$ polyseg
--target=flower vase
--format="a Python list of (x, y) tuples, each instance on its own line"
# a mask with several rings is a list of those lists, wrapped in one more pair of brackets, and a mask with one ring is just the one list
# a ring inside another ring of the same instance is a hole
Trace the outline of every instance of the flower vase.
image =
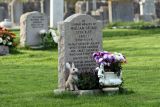
[(113, 72), (104, 72), (104, 78), (103, 83), (103, 87), (107, 87), (118, 86), (122, 83), (121, 75), (119, 76), (117, 76), (117, 74)]
[(9, 47), (7, 46), (1, 45), (0, 48), (0, 55), (5, 55), (9, 54)]

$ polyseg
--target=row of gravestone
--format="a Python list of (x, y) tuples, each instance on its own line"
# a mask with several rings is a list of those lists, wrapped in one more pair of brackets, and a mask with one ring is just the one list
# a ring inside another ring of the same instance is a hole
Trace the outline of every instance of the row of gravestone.
[[(20, 45), (23, 46), (36, 46), (40, 45), (42, 41), (40, 35), (40, 31), (43, 30), (48, 31), (48, 20), (46, 16), (46, 15), (43, 14), (35, 11), (36, 12), (29, 12), (22, 15), (20, 21)], [(88, 15), (85, 15), (79, 19), (78, 20), (80, 20), (84, 21), (83, 24), (81, 24), (83, 22), (77, 22), (76, 23), (77, 19), (72, 26), (72, 28), (65, 32), (65, 37), (68, 37), (64, 39), (67, 40), (75, 41), (72, 35), (76, 35), (78, 34), (80, 36), (76, 40), (77, 43), (81, 41), (85, 44), (87, 44), (90, 42), (88, 41), (92, 41), (96, 40), (95, 43), (98, 39), (98, 36), (96, 39), (96, 36), (94, 37), (95, 39), (91, 38), (90, 35), (102, 35), (96, 33), (102, 32), (100, 30), (102, 26), (100, 24), (98, 25), (95, 23), (90, 23), (90, 19), (85, 18), (87, 16), (88, 18)], [(61, 31), (63, 27), (60, 26), (60, 32), (64, 32), (65, 31)], [(73, 46), (77, 46), (81, 47), (81, 45), (79, 44)], [(68, 18), (63, 22), (66, 22), (67, 24)], [(72, 34), (70, 30), (74, 30), (74, 32)], [(94, 45), (94, 42), (88, 45)], [(91, 32), (91, 29), (94, 29), (93, 32)], [(87, 27), (84, 29), (83, 25)], [(96, 22), (98, 22), (95, 19), (93, 20)], [(99, 31), (96, 31), (96, 29), (99, 29)], [(85, 38), (87, 35), (87, 39)], [(99, 44), (99, 43), (100, 42), (96, 43)], [(80, 14), (75, 14), (78, 15)], [(70, 36), (71, 34), (71, 37), (68, 36)], [(84, 16), (84, 20), (83, 19)], [(81, 25), (78, 25), (79, 24)], [(68, 33), (70, 34), (67, 34)]]
[[(112, 14), (112, 20), (113, 22), (122, 21), (131, 21), (135, 20), (136, 21), (142, 20), (147, 21), (151, 21), (155, 19), (156, 17), (159, 18), (159, 2), (155, 2), (155, 0), (142, 0), (142, 4), (141, 1), (134, 0), (136, 1), (130, 0), (113, 0), (111, 4)], [(107, 2), (96, 2), (96, 7), (98, 10), (92, 14), (93, 8), (93, 2), (89, 1), (78, 1), (76, 4), (76, 13), (85, 13), (90, 14), (96, 18), (97, 19), (103, 20), (105, 22), (107, 20), (109, 20), (109, 13), (106, 11), (109, 11), (109, 4), (108, 6)], [(102, 7), (101, 8), (101, 9), (98, 8)], [(99, 13), (96, 13), (97, 12)]]
[[(19, 18), (16, 18), (18, 21), (19, 24), (19, 19), (21, 14), (24, 13), (33, 11), (37, 11), (41, 12), (42, 8), (41, 10), (41, 2), (39, 1), (34, 1), (36, 2), (31, 1), (25, 2), (23, 3), (18, 0), (13, 0), (11, 1), (13, 2), (9, 3), (4, 2), (0, 3), (0, 21), (3, 21), (4, 19), (8, 19), (12, 18), (12, 14), (15, 14), (17, 11), (20, 15), (16, 15), (19, 17)], [(45, 13), (49, 16), (49, 5), (48, 7), (50, 0), (47, 1), (45, 0), (43, 2), (43, 8)], [(12, 7), (16, 8), (11, 10)], [(16, 12), (13, 11), (15, 10)]]
[[(0, 6), (0, 20), (1, 22), (4, 18), (8, 18), (10, 16), (13, 21), (11, 22), (19, 23), (19, 19), (21, 14), (30, 11), (41, 11), (40, 4), (40, 2), (39, 1), (35, 2), (28, 2), (23, 4), (19, 2), (16, 1), (18, 0), (13, 0), (13, 1), (10, 5), (14, 7), (16, 7), (15, 9), (9, 10), (8, 9), (8, 4), (6, 3), (1, 3)], [(133, 7), (133, 3), (127, 2), (124, 3), (122, 2), (117, 3), (117, 1), (114, 1), (113, 4), (113, 21), (133, 21), (134, 17), (134, 10), (135, 8), (135, 14), (138, 14), (141, 12), (139, 10), (138, 12), (136, 8), (139, 8), (139, 2), (137, 5), (137, 2), (134, 2), (134, 6)], [(146, 2), (144, 6), (144, 14), (148, 14), (152, 13), (152, 14), (151, 18), (155, 13), (155, 17), (156, 15), (159, 19), (159, 2), (156, 2), (154, 7), (154, 2), (151, 0), (146, 0)], [(108, 16), (106, 11), (107, 8), (105, 3), (101, 2), (97, 2), (97, 9), (99, 9), (101, 5), (103, 8), (105, 5), (105, 9), (101, 8), (102, 9), (96, 11), (99, 13), (97, 13), (91, 16), (93, 16), (99, 20), (104, 20), (102, 21), (106, 22)], [(85, 2), (79, 1), (81, 2), (77, 2), (75, 6), (76, 13), (78, 13), (82, 11), (86, 12), (86, 6)], [(48, 2), (45, 1), (47, 0), (44, 0), (44, 5), (43, 3), (44, 11), (49, 17), (49, 4), (50, 0), (48, 0)], [(92, 10), (92, 2), (90, 2), (89, 5), (89, 10)], [(144, 20), (149, 20), (151, 19), (146, 19), (144, 16)], [(71, 14), (73, 13), (69, 13), (69, 15)], [(137, 17), (137, 15), (135, 17), (136, 17), (135, 20)], [(119, 11), (122, 10), (124, 10), (123, 11)], [(22, 8), (23, 6), (23, 10)], [(125, 9), (123, 9), (124, 7)], [(125, 10), (125, 13), (124, 11)]]
[[(40, 31), (48, 31), (48, 19), (46, 15), (36, 11), (32, 12), (29, 12), (22, 15), (20, 21), (20, 46), (23, 47), (40, 47), (42, 44), (42, 37), (40, 35)], [(0, 55), (5, 55), (9, 54), (9, 50), (8, 46), (3, 46), (1, 43), (0, 48)]]
[[(88, 15), (82, 14), (74, 14), (62, 22), (59, 23), (59, 29), (58, 29), (60, 33), (58, 43), (58, 50), (59, 55), (58, 60), (59, 64), (58, 69), (58, 88), (61, 89), (65, 89), (65, 84), (69, 74), (68, 74), (66, 66), (65, 66), (67, 62), (76, 64), (75, 65), (77, 69), (78, 67), (78, 72), (85, 72), (89, 71), (94, 70), (97, 64), (93, 61), (92, 54), (94, 52), (102, 50), (102, 33), (101, 31), (102, 27), (102, 23), (97, 21), (97, 20), (92, 17)], [(43, 14), (35, 11), (36, 12), (29, 12), (22, 15), (20, 21), (20, 45), (24, 47), (28, 46), (32, 47), (41, 45), (42, 41), (39, 33), (40, 33), (41, 30), (48, 30), (48, 21), (47, 17)]]
[[(60, 33), (58, 41), (58, 87), (58, 91), (65, 90), (66, 88), (66, 83), (70, 71), (66, 68), (66, 63), (74, 63), (74, 67), (78, 68), (78, 72), (84, 72), (93, 71), (94, 73), (94, 70), (97, 65), (95, 61), (93, 60), (92, 55), (94, 52), (103, 50), (102, 49), (102, 30), (101, 32), (102, 27), (102, 23), (90, 16), (85, 14), (74, 14), (62, 22), (59, 22), (59, 26), (58, 29)], [(39, 32), (43, 29), (47, 31), (48, 29), (47, 23), (47, 19), (45, 15), (38, 12), (30, 12), (21, 16), (20, 29), (20, 40), (21, 46), (31, 46), (40, 45), (41, 42)], [(57, 92), (57, 90), (54, 91)], [(72, 69), (71, 67), (70, 70)]]
[[(95, 62), (92, 56), (93, 53), (98, 51), (102, 51), (102, 22), (98, 21), (92, 17), (88, 15), (84, 14), (74, 14), (65, 20), (61, 22), (59, 22), (59, 25), (58, 30), (60, 34), (58, 40), (58, 90), (54, 90), (55, 93), (60, 92), (66, 91), (67, 87), (68, 89), (73, 91), (78, 89), (72, 87), (75, 86), (75, 81), (76, 75), (72, 73), (78, 72), (81, 73), (87, 72), (91, 72), (95, 73), (95, 67), (99, 65)], [(48, 22), (47, 18), (44, 14), (37, 12), (29, 12), (25, 14), (24, 13), (21, 17), (20, 28), (20, 45), (23, 46), (36, 46), (40, 45), (42, 41), (40, 36), (39, 34), (41, 30), (48, 30)], [(120, 88), (115, 87), (115, 86), (110, 89), (116, 90)], [(96, 79), (96, 76), (92, 77)], [(73, 63), (72, 66), (69, 64)], [(88, 82), (93, 82), (91, 81), (85, 81)], [(78, 91), (78, 93), (80, 92), (82, 91)]]

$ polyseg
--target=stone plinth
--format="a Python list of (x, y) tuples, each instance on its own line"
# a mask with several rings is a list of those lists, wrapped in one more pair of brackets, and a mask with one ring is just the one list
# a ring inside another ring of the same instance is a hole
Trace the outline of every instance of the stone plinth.
[(0, 45), (0, 55), (5, 55), (9, 54), (9, 47), (7, 46)]
[(94, 71), (97, 65), (96, 63), (92, 57), (93, 52), (94, 52), (102, 50), (102, 33), (101, 31), (102, 27), (102, 23), (97, 21), (97, 20), (92, 17), (88, 15), (82, 14), (74, 14), (66, 19), (66, 20), (60, 23), (59, 26), (60, 37), (58, 45), (58, 52), (59, 56), (58, 61), (58, 82), (59, 86), (57, 86), (61, 89), (63, 89), (65, 88), (65, 84), (68, 74), (65, 64), (68, 62), (70, 63), (74, 63), (76, 68), (78, 68), (78, 72), (81, 72)]

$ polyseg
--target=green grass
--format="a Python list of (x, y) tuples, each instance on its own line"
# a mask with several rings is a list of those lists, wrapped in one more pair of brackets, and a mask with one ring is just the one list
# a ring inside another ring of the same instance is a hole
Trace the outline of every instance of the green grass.
[(127, 58), (128, 63), (123, 66), (124, 87), (130, 90), (134, 91), (134, 93), (127, 94), (123, 94), (111, 96), (104, 95), (82, 96), (73, 96), (65, 95), (57, 96), (53, 94), (53, 90), (57, 88), (57, 60), (58, 54), (57, 50), (34, 50), (18, 49), (19, 53), (15, 53), (8, 56), (0, 56), (0, 107), (76, 107), (138, 107), (159, 107), (160, 103), (160, 84), (159, 80), (160, 76), (160, 55), (159, 57), (160, 49), (160, 29), (145, 30), (125, 29), (118, 29), (114, 30), (108, 29), (103, 29), (103, 44), (104, 50), (115, 52), (122, 52)]

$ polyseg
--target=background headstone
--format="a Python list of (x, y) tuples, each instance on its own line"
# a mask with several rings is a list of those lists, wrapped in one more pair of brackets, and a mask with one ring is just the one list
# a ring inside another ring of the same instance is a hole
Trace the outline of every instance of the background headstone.
[(16, 25), (19, 25), (20, 19), (20, 17), (23, 13), (23, 5), (21, 1), (19, 0), (12, 0), (12, 2), (10, 4), (10, 15), (12, 23)]
[(27, 46), (31, 46), (29, 47), (36, 46), (40, 46), (42, 43), (42, 37), (41, 39), (39, 32), (40, 34), (40, 30), (46, 30), (47, 32), (48, 28), (48, 19), (44, 14), (34, 11), (36, 12), (29, 12), (22, 15), (20, 21), (20, 44), (22, 47)]
[(0, 55), (5, 55), (9, 54), (9, 47), (7, 46), (0, 45)]
[(155, 4), (155, 0), (144, 0), (146, 1), (142, 0), (140, 2), (140, 11), (141, 19), (143, 19), (145, 21), (151, 21), (155, 19), (156, 17), (156, 11)]
[(50, 0), (50, 27), (53, 28), (57, 28), (57, 27), (59, 21), (63, 21), (64, 15), (64, 0)]
[(74, 14), (66, 19), (65, 21), (60, 23), (59, 25), (60, 37), (58, 47), (59, 56), (58, 60), (59, 64), (58, 68), (59, 76), (59, 88), (64, 90), (66, 77), (67, 74), (65, 65), (67, 62), (71, 63), (73, 62), (80, 72), (85, 72), (93, 70), (94, 71), (96, 64), (92, 57), (92, 53), (98, 51), (102, 50), (102, 33), (101, 31), (102, 27), (102, 23), (97, 21), (97, 20), (92, 17), (88, 15), (82, 14)]
[(50, 0), (44, 0), (44, 13), (48, 16), (48, 20), (50, 17), (49, 18), (50, 15)]
[(5, 10), (4, 7), (0, 7), (0, 21), (3, 21), (5, 17), (4, 14), (5, 14)]
[(9, 18), (8, 7), (8, 3), (4, 2), (1, 2), (0, 5), (0, 7), (3, 7), (4, 9), (4, 19), (8, 19)]
[(112, 20), (113, 22), (124, 21), (133, 21), (134, 17), (134, 12), (133, 1), (131, 0), (122, 0), (120, 1), (113, 1), (112, 4)]
[(85, 13), (86, 11), (86, 2), (81, 1), (77, 1), (75, 5), (75, 13)]

